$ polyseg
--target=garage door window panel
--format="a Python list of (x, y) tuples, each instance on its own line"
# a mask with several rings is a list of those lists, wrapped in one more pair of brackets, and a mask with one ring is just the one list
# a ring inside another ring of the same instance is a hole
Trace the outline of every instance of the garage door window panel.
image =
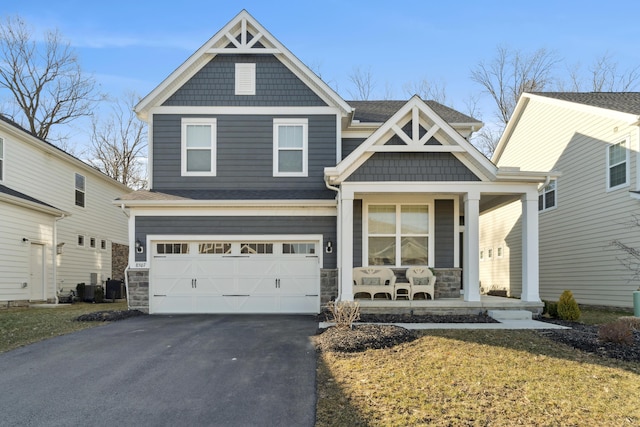
[(173, 254), (189, 254), (189, 243), (156, 243), (156, 253), (160, 255)]
[(241, 243), (241, 249), (240, 254), (273, 254), (273, 243)]
[(200, 243), (198, 246), (198, 254), (219, 254), (226, 255), (231, 254), (232, 248), (232, 243), (214, 242), (209, 242), (205, 243)]
[(315, 244), (311, 243), (283, 243), (282, 250), (282, 254), (316, 254), (315, 248)]

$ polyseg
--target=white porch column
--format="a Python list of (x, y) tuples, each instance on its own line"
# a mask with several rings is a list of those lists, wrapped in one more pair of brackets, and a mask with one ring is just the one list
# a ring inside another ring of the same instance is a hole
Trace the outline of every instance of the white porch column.
[(538, 191), (529, 191), (521, 197), (522, 205), (522, 289), (521, 300), (529, 302), (540, 302), (539, 291), (539, 247), (538, 224)]
[(339, 220), (341, 229), (339, 246), (340, 266), (340, 283), (341, 289), (340, 296), (340, 300), (345, 301), (353, 301), (353, 281), (352, 277), (353, 261), (353, 201), (354, 197), (353, 192), (348, 192), (343, 189), (341, 192), (341, 214)]
[(463, 265), (464, 301), (480, 301), (479, 266), (479, 204), (480, 196), (479, 192), (475, 191), (466, 194), (464, 198), (465, 224), (465, 230), (463, 238), (464, 249)]

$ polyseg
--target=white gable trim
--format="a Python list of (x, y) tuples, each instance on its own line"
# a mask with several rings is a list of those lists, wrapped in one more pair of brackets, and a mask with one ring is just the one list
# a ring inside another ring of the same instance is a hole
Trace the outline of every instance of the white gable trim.
[[(288, 68), (330, 106), (338, 107), (344, 116), (351, 114), (352, 108), (341, 97), (296, 57), (245, 10), (244, 9), (184, 62), (159, 85), (136, 105), (135, 110), (139, 118), (147, 120), (150, 108), (159, 106), (203, 67), (216, 55), (220, 53), (247, 54), (274, 54)], [(249, 41), (247, 35), (249, 29), (254, 34), (253, 38)], [(258, 40), (265, 48), (256, 47)], [(230, 43), (234, 47), (227, 47)], [(239, 35), (241, 40), (236, 40)]]
[[(487, 159), (471, 144), (467, 141), (444, 120), (417, 96), (413, 96), (409, 101), (357, 148), (344, 159), (335, 168), (325, 168), (325, 177), (329, 179), (332, 184), (340, 184), (369, 159), (376, 152), (451, 152), (466, 166), (482, 179), (487, 180), (495, 179), (497, 172), (497, 167)], [(384, 145), (392, 134), (397, 134), (407, 145)], [(408, 136), (401, 128), (411, 120), (412, 124), (412, 137)], [(431, 137), (435, 137), (443, 145), (424, 145)], [(427, 133), (421, 138), (419, 134), (419, 124), (428, 129)], [(421, 113), (432, 121), (432, 125), (427, 124), (421, 117)], [(453, 143), (442, 138), (439, 132), (444, 132)]]

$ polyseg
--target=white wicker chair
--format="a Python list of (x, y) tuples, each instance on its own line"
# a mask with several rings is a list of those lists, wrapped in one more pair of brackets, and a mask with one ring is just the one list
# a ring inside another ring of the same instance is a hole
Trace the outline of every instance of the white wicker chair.
[(415, 266), (407, 269), (406, 276), (411, 286), (410, 295), (410, 299), (413, 300), (415, 295), (421, 293), (425, 293), (425, 300), (427, 294), (433, 299), (435, 299), (435, 284), (436, 278), (429, 267), (423, 266)]
[(394, 272), (390, 268), (378, 266), (380, 267), (359, 267), (353, 269), (353, 283), (354, 281), (353, 292), (354, 296), (358, 293), (368, 293), (373, 301), (376, 294), (384, 294), (389, 295), (390, 299), (394, 299), (394, 294), (395, 290), (394, 286), (396, 279)]

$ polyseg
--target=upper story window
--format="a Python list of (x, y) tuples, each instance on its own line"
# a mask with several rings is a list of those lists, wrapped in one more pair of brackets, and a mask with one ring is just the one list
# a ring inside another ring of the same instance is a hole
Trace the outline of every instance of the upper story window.
[(255, 95), (256, 91), (256, 63), (237, 63), (235, 66), (235, 95)]
[(628, 139), (607, 147), (607, 189), (611, 190), (623, 187), (629, 185), (629, 160)]
[(551, 180), (547, 186), (540, 192), (539, 197), (538, 204), (539, 211), (544, 211), (556, 207), (557, 199), (556, 193), (557, 189), (557, 184), (556, 180)]
[(3, 173), (4, 167), (4, 142), (3, 138), (0, 138), (0, 181), (3, 181), (4, 177)]
[(282, 177), (293, 176), (308, 176), (308, 149), (307, 145), (308, 119), (274, 119), (273, 136), (274, 140), (273, 153), (273, 175)]
[(84, 176), (77, 173), (75, 175), (75, 205), (81, 207), (85, 207), (86, 189), (86, 184)]
[(182, 176), (215, 176), (216, 172), (216, 119), (210, 118), (182, 118), (182, 142), (181, 165), (181, 172)]
[(387, 265), (394, 266), (429, 265), (429, 210), (427, 205), (391, 204), (368, 205), (367, 217), (368, 237), (367, 235), (368, 265)]

